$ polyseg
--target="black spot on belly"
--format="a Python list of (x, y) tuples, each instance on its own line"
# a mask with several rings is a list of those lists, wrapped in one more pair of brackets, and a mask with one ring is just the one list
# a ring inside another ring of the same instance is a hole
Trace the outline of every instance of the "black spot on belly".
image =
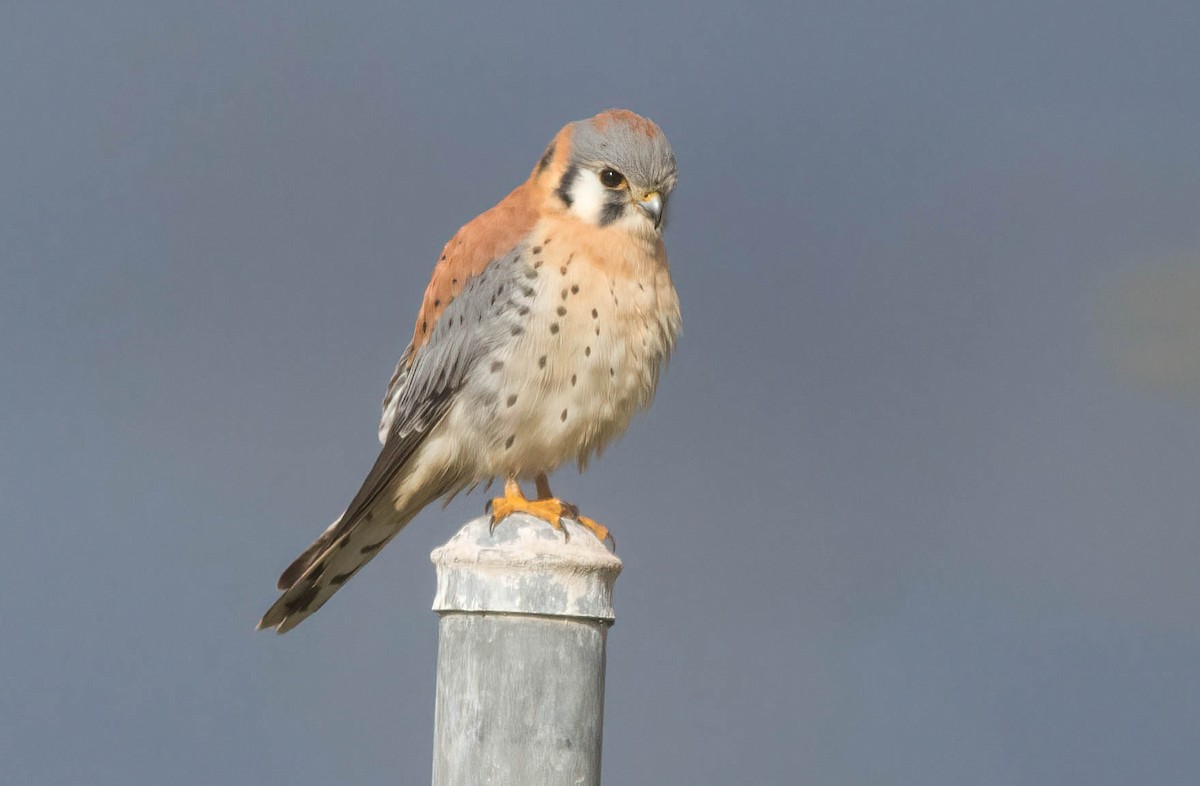
[(576, 285), (572, 285), (571, 290), (572, 294), (577, 294), (579, 291), (579, 285), (575, 284)]
[(568, 414), (568, 410), (564, 409), (561, 414), (560, 419), (565, 422), (567, 418)]
[(534, 246), (532, 249), (532, 253), (536, 254), (540, 254), (542, 251), (542, 246)]
[(515, 394), (508, 396), (506, 403), (507, 407), (511, 407), (514, 406), (518, 398), (519, 397)]
[(591, 313), (593, 318), (596, 319), (598, 318), (598, 310), (594, 308)]
[(567, 311), (564, 306), (559, 306), (556, 311), (559, 316), (565, 316), (567, 312)]
[(516, 336), (522, 334), (524, 331), (522, 327), (518, 326), (514, 326), (511, 330), (511, 335)]
[(539, 358), (538, 363), (539, 368), (545, 368), (547, 360), (547, 356), (544, 355)]
[(503, 361), (494, 361), (490, 367), (491, 372), (496, 373), (503, 369), (504, 365)]
[(551, 324), (550, 329), (551, 334), (557, 334), (560, 330), (559, 326), (557, 322)]
[(591, 348), (592, 347), (589, 346), (585, 347), (585, 356), (590, 356), (591, 352)]
[(577, 382), (577, 376), (576, 374), (572, 374), (570, 381), (571, 386), (575, 386)]
[(515, 441), (515, 433), (514, 435), (510, 435), (507, 439), (505, 443), (505, 449), (510, 449)]

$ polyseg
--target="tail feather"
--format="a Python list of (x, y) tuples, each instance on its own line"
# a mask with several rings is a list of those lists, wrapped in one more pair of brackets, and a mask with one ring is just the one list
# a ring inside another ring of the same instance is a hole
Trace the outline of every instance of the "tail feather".
[(333, 527), (321, 535), (281, 576), (279, 586), (283, 593), (258, 622), (258, 629), (275, 628), (278, 633), (285, 633), (314, 613), (412, 519), (422, 506), (409, 506), (407, 511), (399, 515), (389, 510), (390, 515), (369, 513), (336, 536)]
[[(437, 460), (425, 461), (417, 454), (432, 429), (440, 422), (450, 406), (451, 396), (448, 390), (423, 401), (402, 430), (391, 430), (375, 463), (345, 512), (283, 572), (277, 584), (283, 592), (259, 622), (259, 630), (274, 627), (280, 634), (290, 630), (316, 611), (417, 514), (429, 502), (462, 486), (458, 478)], [(397, 499), (401, 488), (411, 481), (414, 490), (403, 492), (403, 499)]]
[(277, 582), (277, 588), (282, 591), (286, 591), (291, 587), (338, 536), (337, 530), (343, 518), (339, 517), (300, 555), (284, 570)]

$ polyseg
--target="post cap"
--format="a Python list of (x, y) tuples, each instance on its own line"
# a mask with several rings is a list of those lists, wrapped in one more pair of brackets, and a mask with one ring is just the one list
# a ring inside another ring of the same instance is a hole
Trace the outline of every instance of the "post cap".
[(453, 538), (430, 553), (437, 572), (437, 590), (433, 606), (435, 612), (519, 613), (549, 616), (593, 619), (612, 623), (615, 618), (612, 606), (612, 588), (623, 563), (589, 531), (570, 519), (561, 520), (570, 536), (569, 540), (545, 522), (525, 514), (513, 514), (502, 521), (491, 533), (489, 516), (468, 522)]

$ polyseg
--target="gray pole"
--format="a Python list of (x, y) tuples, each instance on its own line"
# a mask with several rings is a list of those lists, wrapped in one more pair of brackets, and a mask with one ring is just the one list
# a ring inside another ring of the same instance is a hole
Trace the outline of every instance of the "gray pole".
[(548, 786), (555, 784), (598, 786), (600, 779), (606, 633), (614, 618), (610, 596), (622, 563), (586, 529), (564, 519), (570, 540), (543, 522), (519, 513), (502, 521), (491, 535), (488, 517), (473, 520), (430, 556), (437, 569), (437, 592), (433, 607), (440, 615), (435, 718), (433, 786)]

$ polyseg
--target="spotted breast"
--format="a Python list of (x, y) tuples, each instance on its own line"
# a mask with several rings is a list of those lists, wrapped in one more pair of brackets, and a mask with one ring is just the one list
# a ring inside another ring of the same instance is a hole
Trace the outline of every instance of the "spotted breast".
[(516, 311), (515, 339), (501, 345), (479, 364), (489, 372), (473, 376), (448, 418), (447, 428), (472, 434), (478, 451), (473, 460), (476, 478), (516, 476), (530, 478), (574, 459), (581, 467), (626, 429), (633, 414), (649, 404), (680, 327), (680, 309), (660, 241), (648, 239), (643, 244), (614, 246), (604, 234), (576, 221), (547, 219), (539, 223), (519, 253), (520, 263), (513, 281), (520, 291), (508, 306)]

